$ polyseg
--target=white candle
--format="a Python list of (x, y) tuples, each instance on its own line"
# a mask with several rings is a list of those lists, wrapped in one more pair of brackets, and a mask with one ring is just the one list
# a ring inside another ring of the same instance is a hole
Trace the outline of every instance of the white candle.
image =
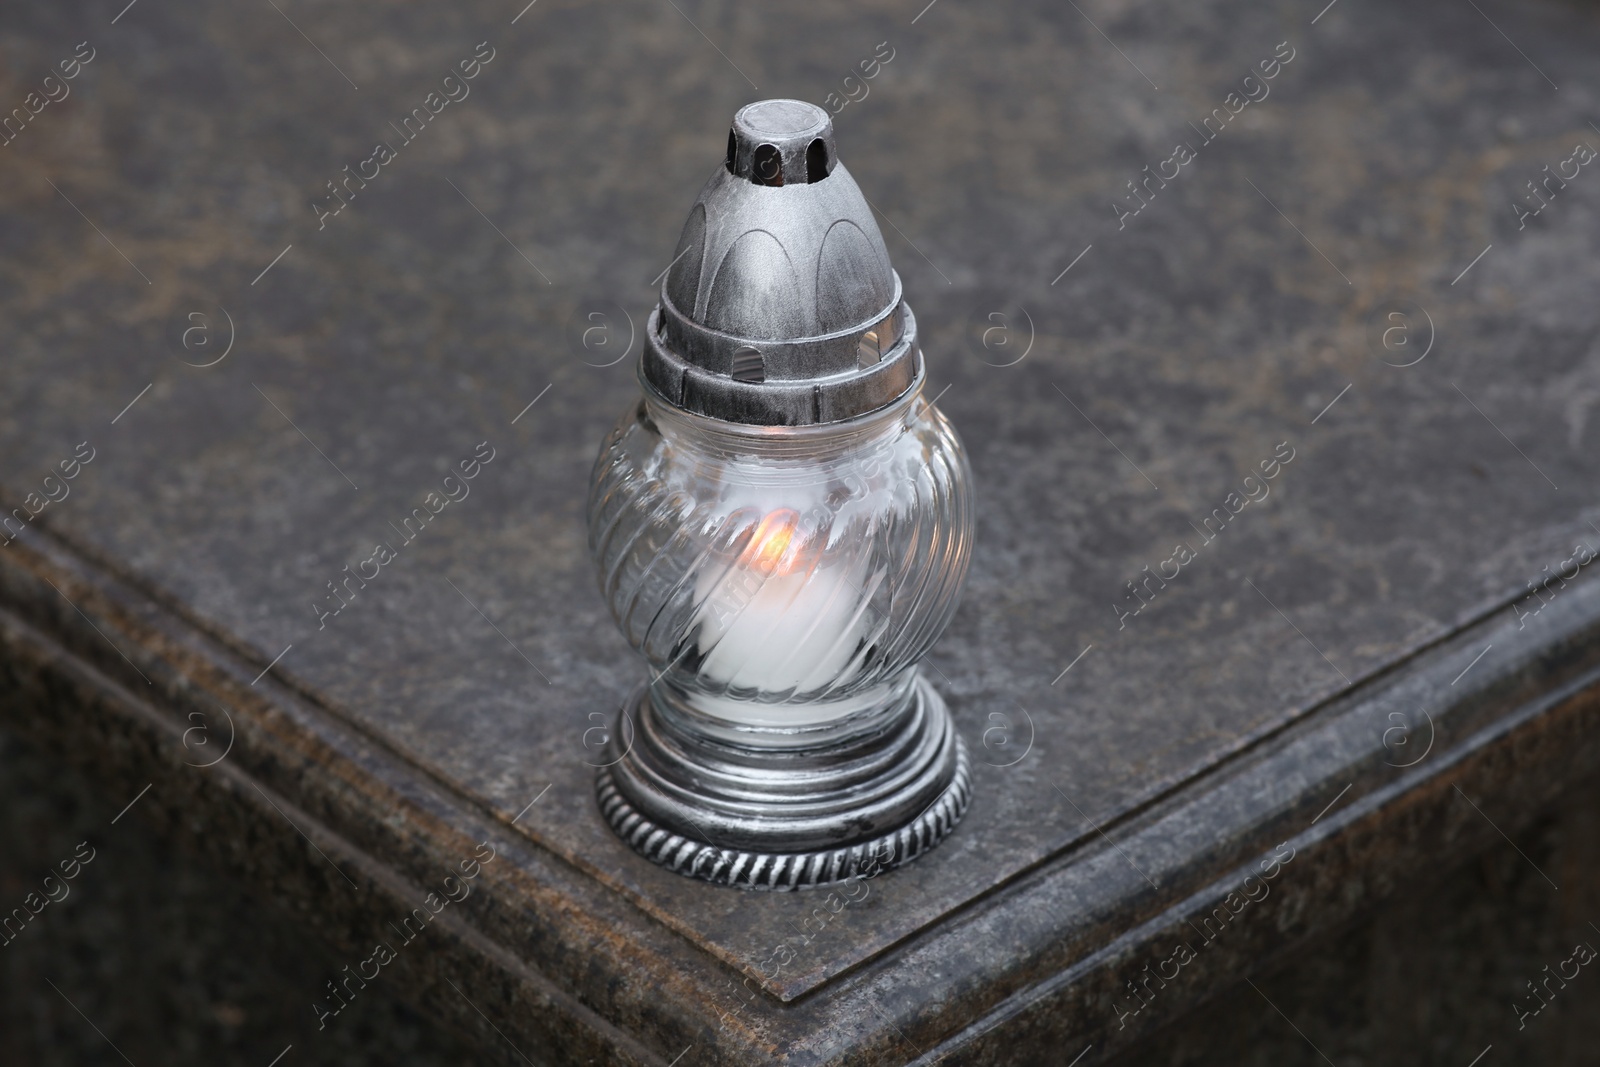
[(729, 569), (713, 568), (700, 578), (699, 648), (709, 650), (698, 674), (732, 689), (779, 695), (809, 692), (848, 680), (846, 671), (862, 637), (877, 620), (869, 604), (882, 573), (863, 583), (856, 561), (824, 560), (818, 550), (807, 550), (796, 537), (799, 515), (785, 508), (765, 516), (745, 550)]

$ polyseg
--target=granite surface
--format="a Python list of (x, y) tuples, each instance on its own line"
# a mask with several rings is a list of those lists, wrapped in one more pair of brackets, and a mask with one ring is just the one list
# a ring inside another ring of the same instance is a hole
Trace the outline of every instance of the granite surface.
[[(252, 698), (311, 706), (364, 753), (413, 774), (591, 898), (657, 925), (705, 971), (685, 990), (755, 976), (767, 1006), (849, 986), (867, 962), (900, 967), (939, 929), (1059, 872), (1088, 879), (1101, 828), (1149, 817), (1184, 791), (1313, 734), (1336, 700), (1436, 652), (1419, 705), (1443, 717), (1457, 669), (1500, 680), (1532, 677), (1543, 625), (1586, 634), (1587, 571), (1535, 620), (1522, 596), (1600, 535), (1595, 483), (1600, 182), (1573, 147), (1599, 144), (1595, 9), (1553, 2), (1520, 7), (1216, 2), (1179, 8), (829, 5), (781, 10), (663, 4), (207, 5), (178, 3), (31, 5), (0, 18), (1, 92), (18, 103), (85, 39), (94, 57), (3, 149), (0, 215), (7, 338), (0, 374), (0, 486), (17, 507), (85, 441), (93, 457), (2, 553), (23, 561), (64, 553), (144, 596), (238, 660)], [(977, 549), (964, 604), (927, 665), (977, 758), (974, 806), (951, 839), (814, 936), (775, 978), (761, 968), (817, 901), (711, 890), (648, 866), (613, 839), (592, 802), (597, 726), (642, 676), (595, 592), (582, 521), (585, 482), (601, 436), (635, 394), (636, 338), (694, 192), (720, 158), (728, 116), (749, 98), (790, 95), (838, 106), (838, 149), (874, 206), (923, 332), (930, 386), (971, 450), (979, 502)], [(1263, 848), (1276, 819), (1312, 814), (1333, 792), (1276, 766), (1207, 856)], [(1034, 946), (997, 950), (986, 1003), (1073, 961)], [(114, 686), (180, 690), (136, 644), (102, 667)], [(396, 554), (347, 601), (329, 592), (381, 542)], [(459, 495), (410, 541), (398, 527), (431, 493)], [(1527, 186), (1547, 167), (1571, 176), (1534, 216)], [(842, 80), (883, 41), (894, 53), (870, 81)], [(396, 127), (413, 107), (437, 108), (413, 144)], [(490, 457), (470, 483), (445, 478), (473, 455)], [(1169, 903), (1160, 892), (1100, 930)], [(375, 177), (332, 192), (346, 168)]]
[[(299, 1063), (436, 1067), (463, 1062), (473, 1054), (375, 988), (364, 993), (359, 1010), (330, 1030), (319, 1031), (303, 997), (341, 964), (301, 938), (295, 916), (245, 891), (149, 831), (136, 814), (118, 823), (115, 837), (102, 835), (106, 804), (101, 784), (0, 733), (0, 789), (21, 801), (1, 806), (0, 850), (0, 891), (16, 899), (80, 841), (93, 838), (102, 850), (57, 910), (0, 955), (0, 1054), (37, 1067), (85, 1067), (145, 1061), (211, 1067), (222, 1053), (232, 1062), (267, 1063), (292, 1043)], [(1600, 908), (1600, 806), (1593, 785), (1561, 799), (1562, 815), (1539, 820), (1510, 845), (1499, 839), (1463, 865), (1440, 871), (1363, 922), (1304, 945), (1255, 979), (1261, 993), (1242, 984), (1113, 1060), (1114, 1067), (1173, 1067), (1222, 1062), (1258, 1067), (1325, 1064), (1319, 1049), (1337, 1064), (1468, 1063), (1488, 1042), (1504, 1042), (1509, 992), (1569, 950), (1574, 927)], [(1543, 1064), (1587, 1064), (1591, 1058), (1596, 1022), (1581, 996), (1563, 996), (1519, 1039), (1526, 1060)], [(75, 1013), (76, 1003), (117, 1039), (114, 1049)], [(1565, 888), (1553, 894), (1537, 871), (1550, 871)], [(70, 1003), (45, 985), (46, 978), (73, 999)]]
[[(7, 799), (1, 818), (0, 890), (8, 904), (42, 886), (45, 875), (87, 841), (94, 857), (0, 956), (0, 1061), (54, 1067), (125, 1064), (118, 1050), (134, 1063), (269, 1062), (289, 1044), (311, 1054), (310, 1062), (378, 1067), (448, 1067), (466, 1062), (473, 1053), (380, 989), (369, 990), (344, 1025), (321, 1029), (306, 1007), (308, 991), (317, 989), (346, 962), (304, 936), (294, 915), (197, 862), (131, 814), (108, 831), (102, 784), (6, 734), (0, 734), (0, 779)], [(116, 1037), (111, 1045), (94, 1027)]]

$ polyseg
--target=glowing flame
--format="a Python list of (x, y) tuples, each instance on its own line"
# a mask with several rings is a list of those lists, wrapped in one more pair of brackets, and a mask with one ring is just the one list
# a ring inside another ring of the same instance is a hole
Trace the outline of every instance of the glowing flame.
[(747, 564), (760, 573), (766, 574), (786, 572), (790, 567), (782, 564), (795, 535), (799, 516), (794, 510), (784, 509), (769, 514), (762, 519), (746, 552)]

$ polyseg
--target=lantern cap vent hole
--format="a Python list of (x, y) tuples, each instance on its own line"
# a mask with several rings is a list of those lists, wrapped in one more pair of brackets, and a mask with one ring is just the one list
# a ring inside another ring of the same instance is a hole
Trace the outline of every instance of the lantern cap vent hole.
[(758, 185), (775, 187), (819, 183), (831, 174), (837, 158), (831, 119), (825, 110), (813, 104), (791, 99), (762, 100), (741, 108), (735, 115), (730, 132), (725, 166), (729, 172)]
[(753, 346), (742, 346), (733, 353), (733, 362), (730, 373), (732, 378), (737, 381), (751, 383), (760, 383), (765, 381), (765, 366), (762, 353)]

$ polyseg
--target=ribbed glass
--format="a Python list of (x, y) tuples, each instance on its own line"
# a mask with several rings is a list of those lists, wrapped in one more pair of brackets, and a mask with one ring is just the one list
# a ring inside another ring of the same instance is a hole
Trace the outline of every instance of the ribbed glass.
[(588, 531), (603, 594), (626, 638), (650, 664), (655, 703), (740, 727), (784, 729), (811, 727), (895, 702), (910, 689), (915, 664), (935, 642), (955, 610), (970, 559), (973, 531), (968, 460), (951, 425), (914, 390), (882, 411), (847, 422), (803, 427), (752, 427), (687, 414), (648, 395), (627, 412), (603, 444), (591, 481)]

